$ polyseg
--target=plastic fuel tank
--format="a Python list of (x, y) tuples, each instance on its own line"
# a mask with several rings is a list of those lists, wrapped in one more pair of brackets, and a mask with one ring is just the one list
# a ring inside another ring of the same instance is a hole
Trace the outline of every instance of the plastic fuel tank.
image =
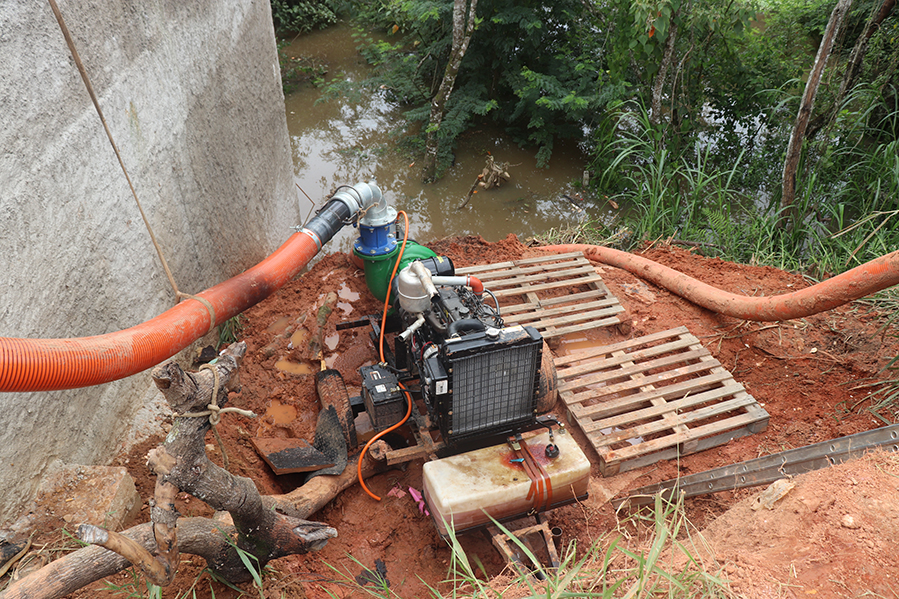
[[(552, 443), (548, 431), (524, 437), (524, 445), (517, 450), (509, 442), (425, 463), (423, 467), (423, 486), (425, 499), (441, 535), (446, 537), (448, 525), (456, 532), (491, 524), (491, 518), (502, 521), (544, 511), (586, 498), (590, 471), (590, 462), (575, 440), (563, 429), (556, 429)], [(556, 451), (546, 449), (550, 444), (555, 445)]]

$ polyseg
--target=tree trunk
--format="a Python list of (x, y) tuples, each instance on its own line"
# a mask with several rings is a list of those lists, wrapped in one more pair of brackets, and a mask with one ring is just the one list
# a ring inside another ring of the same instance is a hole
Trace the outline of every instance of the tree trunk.
[(432, 100), (427, 135), (423, 173), (423, 180), (427, 182), (432, 181), (436, 175), (437, 161), (439, 146), (439, 131), (445, 112), (446, 104), (452, 92), (460, 68), (461, 62), (466, 52), (474, 29), (477, 0), (454, 0), (453, 11), (453, 41), (451, 51), (438, 92)]
[[(251, 578), (237, 549), (256, 557), (260, 568), (275, 558), (319, 549), (338, 533), (333, 528), (304, 519), (357, 479), (355, 469), (338, 477), (320, 476), (287, 496), (262, 498), (251, 479), (235, 476), (211, 462), (205, 454), (205, 436), (211, 425), (209, 416), (195, 417), (185, 415), (225, 404), (229, 390), (237, 385), (237, 368), (246, 350), (244, 342), (231, 345), (214, 365), (193, 374), (185, 373), (174, 361), (154, 368), (153, 379), (178, 416), (163, 445), (150, 452), (149, 464), (157, 474), (157, 488), (151, 512), (152, 522), (136, 526), (119, 535), (93, 526), (79, 526), (79, 532), (87, 541), (99, 544), (80, 549), (12, 584), (0, 597), (4, 599), (50, 599), (64, 596), (85, 585), (135, 564), (156, 584), (169, 584), (177, 568), (179, 550), (199, 555), (206, 559), (211, 570), (229, 582), (243, 582)], [(178, 519), (171, 501), (178, 491), (190, 493), (216, 510), (230, 512), (233, 526), (202, 518)], [(375, 472), (375, 464), (364, 464), (363, 475)]]
[(896, 0), (884, 0), (879, 9), (872, 11), (871, 16), (865, 29), (857, 40), (850, 55), (838, 93), (829, 111), (816, 117), (809, 125), (806, 138), (810, 139), (814, 137), (818, 131), (834, 121), (840, 110), (841, 105), (846, 95), (854, 86), (859, 76), (870, 39), (884, 20), (890, 15), (895, 6)]
[[(0, 596), (4, 599), (56, 599), (67, 595), (89, 584), (127, 568), (132, 565), (125, 557), (97, 545), (92, 545), (68, 554), (10, 585)], [(182, 551), (204, 557), (211, 568), (218, 567), (230, 571), (241, 567), (240, 560), (231, 543), (237, 533), (235, 528), (217, 523), (207, 518), (182, 518), (178, 520), (179, 544)], [(153, 524), (148, 522), (129, 529), (122, 534), (148, 548), (155, 547)]]
[[(661, 99), (667, 74), (674, 57), (677, 33), (676, 19), (678, 18), (679, 8), (671, 15), (666, 41), (660, 66), (652, 87), (650, 123), (657, 125), (661, 122)], [(672, 97), (672, 105), (674, 100)]]
[(895, 6), (896, 0), (884, 0), (879, 10), (873, 13), (864, 31), (860, 36), (852, 50), (834, 107), (834, 111), (839, 111), (839, 105), (847, 92), (851, 90), (860, 74), (864, 56), (867, 50), (868, 42), (882, 22), (889, 16)]
[(809, 120), (814, 106), (814, 102), (824, 69), (832, 49), (835, 39), (843, 20), (853, 0), (839, 0), (830, 17), (816, 56), (800, 105), (793, 132), (788, 145), (783, 171), (782, 184), (782, 207), (791, 207), (795, 198), (796, 173)]

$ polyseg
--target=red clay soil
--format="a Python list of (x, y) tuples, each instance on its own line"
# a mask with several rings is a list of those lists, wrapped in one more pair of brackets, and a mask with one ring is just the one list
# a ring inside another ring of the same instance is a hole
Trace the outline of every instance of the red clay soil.
[[(883, 424), (869, 413), (853, 408), (866, 394), (856, 387), (876, 374), (899, 350), (896, 336), (881, 331), (882, 320), (865, 305), (857, 303), (804, 319), (773, 324), (743, 322), (711, 313), (616, 268), (597, 266), (597, 270), (626, 310), (627, 335), (610, 330), (567, 341), (553, 351), (585, 343), (607, 343), (685, 325), (771, 415), (767, 429), (716, 448), (604, 479), (594, 466), (590, 500), (550, 512), (550, 524), (563, 530), (557, 545), (564, 548), (575, 539), (582, 548), (619, 526), (619, 518), (605, 499), (620, 491), (875, 428)], [(772, 510), (753, 511), (740, 507), (761, 489), (751, 489), (686, 500), (687, 516), (695, 528), (708, 528), (718, 562), (736, 594), (747, 597), (857, 597), (869, 591), (883, 597), (897, 597), (899, 574), (899, 493), (896, 463), (887, 457), (877, 461), (857, 462), (798, 478), (796, 489)], [(219, 427), (233, 473), (253, 478), (262, 494), (286, 493), (299, 483), (299, 475), (274, 476), (250, 444), (253, 436), (313, 438), (318, 409), (313, 375), (284, 371), (311, 372), (319, 367), (314, 342), (321, 340), (323, 362), (343, 373), (351, 395), (359, 394), (358, 367), (378, 360), (365, 328), (337, 332), (334, 326), (381, 310), (366, 288), (363, 275), (343, 253), (323, 257), (311, 270), (247, 313), (241, 336), (249, 346), (241, 371), (242, 392), (230, 395), (230, 404), (262, 414), (255, 421), (228, 416)], [(278, 559), (266, 578), (265, 597), (308, 598), (364, 596), (353, 579), (381, 559), (392, 591), (402, 598), (431, 597), (427, 585), (443, 588), (451, 552), (407, 491), (421, 488), (421, 462), (410, 462), (404, 470), (393, 470), (370, 479), (369, 487), (384, 500), (375, 502), (357, 485), (343, 493), (312, 518), (337, 528), (339, 535), (318, 553)], [(767, 267), (741, 265), (704, 257), (676, 247), (655, 247), (645, 256), (717, 287), (746, 295), (775, 295), (809, 285), (802, 276)], [(457, 267), (509, 260), (536, 254), (512, 236), (495, 244), (473, 237), (443, 240), (429, 245), (439, 254), (451, 256)], [(474, 533), (463, 536), (464, 549), (480, 560), (489, 578), (501, 573), (505, 565), (485, 535)], [(148, 444), (133, 451), (126, 462), (144, 498), (152, 496), (153, 481), (142, 464)], [(176, 597), (193, 583), (202, 566), (200, 558), (182, 555), (182, 574), (163, 597)], [(196, 499), (185, 499), (180, 507), (183, 515), (208, 515), (209, 508)], [(210, 597), (208, 574), (196, 585), (197, 597)], [(215, 598), (237, 597), (236, 592), (215, 582)], [(220, 452), (210, 434), (207, 447), (213, 460), (221, 464)], [(316, 322), (322, 305), (332, 308), (321, 331)], [(97, 585), (77, 597), (106, 595)], [(574, 431), (591, 460), (597, 456)], [(130, 580), (123, 574), (110, 580), (118, 585)], [(242, 584), (251, 596), (259, 593)]]

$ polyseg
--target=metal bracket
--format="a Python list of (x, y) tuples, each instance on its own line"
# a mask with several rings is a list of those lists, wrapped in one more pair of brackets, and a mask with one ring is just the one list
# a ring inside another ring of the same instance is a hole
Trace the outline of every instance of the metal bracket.
[(819, 469), (860, 457), (868, 450), (876, 448), (885, 448), (891, 451), (899, 451), (899, 423), (889, 426), (827, 441), (699, 473), (642, 487), (632, 491), (625, 497), (612, 499), (613, 506), (617, 509), (626, 503), (634, 507), (653, 503), (655, 494), (661, 493), (664, 498), (669, 500), (679, 493), (687, 498), (721, 491), (737, 489), (768, 484), (782, 478)]

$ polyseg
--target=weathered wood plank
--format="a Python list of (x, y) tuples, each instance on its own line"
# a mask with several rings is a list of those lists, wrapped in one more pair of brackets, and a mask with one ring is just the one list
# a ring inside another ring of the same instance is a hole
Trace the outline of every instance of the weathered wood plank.
[[(636, 393), (622, 397), (587, 406), (570, 404), (569, 408), (582, 420), (604, 418), (634, 409), (651, 402), (655, 397), (668, 401), (678, 397), (682, 397), (689, 393), (702, 393), (712, 386), (717, 386), (732, 378), (730, 374), (726, 373), (712, 373), (699, 378), (657, 388), (650, 391)], [(589, 396), (585, 392), (583, 396)]]
[(571, 418), (587, 436), (600, 458), (600, 470), (606, 476), (662, 460), (712, 447), (731, 439), (761, 431), (767, 426), (768, 414), (755, 400), (685, 327), (674, 329), (554, 359), (558, 371), (560, 397), (567, 407)]
[[(611, 355), (607, 358), (602, 358), (603, 354), (596, 354), (592, 360), (564, 368), (559, 369), (559, 378), (564, 380), (578, 378), (590, 373), (608, 371), (621, 368), (623, 364), (632, 361), (638, 363), (630, 370), (635, 371), (639, 370), (644, 371), (661, 366), (698, 359), (709, 353), (703, 349), (689, 351), (692, 346), (687, 342), (677, 340), (628, 354), (613, 353), (620, 355)], [(652, 361), (659, 356), (665, 356), (663, 363)], [(597, 381), (585, 382), (584, 384), (593, 383)]]
[(465, 267), (455, 269), (456, 274), (463, 275), (475, 275), (487, 273), (501, 275), (505, 271), (516, 268), (527, 267), (531, 265), (540, 265), (548, 263), (569, 261), (573, 260), (586, 261), (581, 251), (561, 254), (549, 254), (512, 261)]
[(678, 328), (651, 334), (617, 343), (604, 346), (598, 346), (595, 348), (559, 357), (554, 360), (557, 368), (592, 357), (599, 355), (609, 355), (617, 351), (624, 351), (636, 347), (650, 344), (665, 339), (678, 339), (677, 343), (681, 343), (679, 339), (681, 335), (688, 334), (686, 327), (678, 327)]

